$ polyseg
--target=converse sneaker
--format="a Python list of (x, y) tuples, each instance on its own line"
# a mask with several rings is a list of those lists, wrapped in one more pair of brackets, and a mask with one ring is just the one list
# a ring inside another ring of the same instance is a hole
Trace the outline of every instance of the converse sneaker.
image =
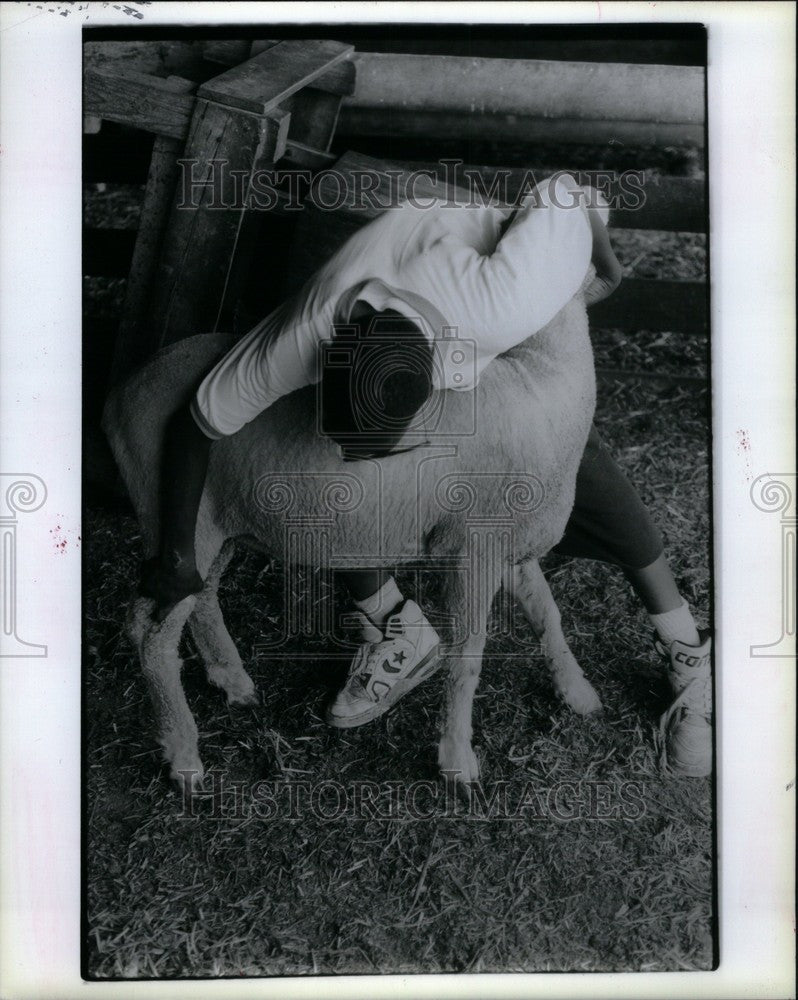
[(364, 641), (355, 655), (345, 684), (327, 709), (326, 720), (329, 725), (339, 728), (357, 727), (379, 717), (402, 697), (436, 671), (440, 665), (438, 658), (439, 638), (416, 603), (407, 599), (387, 620), (383, 633), (360, 612), (356, 616), (362, 627)]
[(654, 643), (658, 651), (669, 658), (668, 679), (675, 698), (660, 720), (659, 741), (661, 766), (674, 774), (693, 777), (706, 777), (712, 772), (712, 716), (711, 635), (708, 630), (699, 630), (700, 642), (698, 646), (691, 646), (678, 641), (665, 645), (657, 638)]

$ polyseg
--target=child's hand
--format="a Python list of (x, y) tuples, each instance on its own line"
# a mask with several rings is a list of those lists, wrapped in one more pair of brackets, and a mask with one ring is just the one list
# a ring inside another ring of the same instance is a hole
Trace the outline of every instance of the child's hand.
[(604, 266), (600, 272), (596, 268), (596, 274), (584, 293), (585, 306), (589, 307), (606, 298), (614, 292), (621, 282), (623, 273), (621, 266), (615, 258), (614, 265)]
[(586, 306), (590, 306), (608, 297), (619, 286), (623, 274), (623, 270), (612, 248), (606, 226), (600, 218), (599, 213), (594, 211), (589, 211), (588, 216), (593, 239), (591, 260), (596, 272), (596, 276), (586, 290), (584, 297)]

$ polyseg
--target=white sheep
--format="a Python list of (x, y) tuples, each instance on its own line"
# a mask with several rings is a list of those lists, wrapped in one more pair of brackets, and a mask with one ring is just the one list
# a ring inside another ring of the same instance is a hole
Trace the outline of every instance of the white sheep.
[[(257, 703), (256, 691), (223, 622), (216, 587), (231, 555), (234, 539), (241, 539), (280, 559), (304, 558), (286, 551), (287, 523), (323, 524), (324, 545), (316, 545), (313, 560), (324, 565), (336, 553), (371, 554), (370, 565), (417, 562), (461, 567), (461, 571), (444, 573), (444, 611), (466, 625), (442, 651), (448, 669), (438, 765), (464, 787), (479, 778), (479, 766), (471, 745), (473, 699), (479, 678), (491, 602), (502, 584), (516, 598), (539, 637), (557, 694), (574, 710), (583, 715), (601, 708), (600, 700), (573, 657), (562, 632), (559, 613), (537, 561), (561, 540), (573, 503), (576, 476), (595, 408), (595, 375), (586, 312), (581, 292), (544, 328), (488, 366), (473, 394), (451, 393), (433, 444), (380, 460), (342, 464), (336, 446), (316, 431), (314, 390), (310, 387), (283, 398), (236, 434), (214, 443), (196, 529), (197, 567), (206, 580), (204, 591), (179, 603), (160, 625), (151, 616), (153, 601), (138, 596), (131, 607), (130, 626), (153, 703), (160, 740), (173, 777), (180, 782), (182, 771), (202, 779), (197, 727), (182, 690), (178, 644), (186, 622), (211, 681), (225, 691), (230, 705)], [(166, 422), (186, 402), (202, 376), (231, 345), (230, 337), (202, 334), (167, 347), (109, 397), (102, 422), (140, 521), (146, 558), (155, 555), (158, 537), (160, 452)], [(474, 403), (479, 416), (473, 436), (457, 436), (469, 421)]]

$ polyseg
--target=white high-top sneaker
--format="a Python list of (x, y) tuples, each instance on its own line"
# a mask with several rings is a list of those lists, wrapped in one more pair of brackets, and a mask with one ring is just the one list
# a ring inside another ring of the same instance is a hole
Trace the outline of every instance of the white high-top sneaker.
[(354, 656), (346, 683), (326, 710), (326, 720), (329, 725), (339, 728), (357, 727), (379, 717), (402, 697), (435, 672), (442, 663), (438, 657), (439, 637), (415, 602), (408, 599), (387, 619), (383, 633), (360, 612), (355, 617), (360, 618), (365, 640)]
[(695, 777), (705, 777), (712, 773), (712, 688), (711, 655), (712, 640), (709, 630), (700, 630), (698, 647), (675, 641), (666, 646), (657, 638), (654, 645), (669, 659), (667, 674), (674, 700), (661, 718), (659, 736), (662, 767), (674, 774)]

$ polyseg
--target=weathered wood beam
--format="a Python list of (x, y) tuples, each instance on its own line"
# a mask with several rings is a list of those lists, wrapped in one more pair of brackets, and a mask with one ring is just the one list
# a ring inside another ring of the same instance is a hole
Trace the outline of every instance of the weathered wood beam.
[[(549, 175), (547, 171), (530, 171), (525, 168), (509, 168), (448, 164), (429, 162), (379, 160), (349, 151), (342, 157), (331, 171), (319, 177), (316, 195), (322, 204), (335, 204), (342, 190), (340, 178), (346, 178), (344, 207), (353, 207), (356, 200), (360, 202), (360, 210), (370, 218), (376, 217), (398, 193), (396, 181), (389, 185), (388, 170), (402, 170), (405, 178), (415, 173), (419, 181), (412, 189), (419, 198), (446, 197), (457, 193), (458, 199), (479, 204), (489, 196), (512, 204), (521, 189), (528, 191), (531, 185)], [(635, 207), (619, 208), (612, 213), (611, 226), (618, 228), (699, 232), (706, 231), (705, 184), (701, 179), (669, 178), (644, 172), (643, 180), (628, 189), (623, 203)], [(360, 183), (357, 177), (372, 173), (379, 181), (379, 185)], [(359, 194), (367, 188), (375, 188), (375, 195)], [(476, 175), (481, 179), (481, 189), (476, 182)], [(612, 183), (618, 190), (620, 182), (616, 180)], [(435, 181), (425, 174), (440, 178)]]
[(83, 44), (84, 69), (99, 69), (108, 68), (115, 71), (123, 70), (155, 75), (165, 78), (171, 75), (177, 75), (194, 80), (199, 79), (204, 70), (203, 41), (156, 40), (96, 41), (89, 40)]
[(338, 93), (343, 94), (350, 90), (354, 82), (354, 68), (348, 63), (353, 51), (353, 46), (333, 41), (285, 41), (275, 45), (202, 85), (197, 93), (199, 97), (256, 114), (265, 114), (297, 92), (320, 81), (328, 87), (339, 86)]
[[(220, 100), (245, 77), (255, 83), (263, 72), (273, 74), (270, 91), (255, 90), (242, 99), (246, 110), (262, 110), (310, 84), (316, 89), (346, 97), (337, 130), (344, 135), (434, 136), (512, 141), (704, 146), (704, 69), (686, 67), (360, 53), (338, 42), (260, 42), (249, 46), (260, 54), (203, 85), (202, 97)], [(85, 110), (116, 121), (113, 110), (121, 101), (144, 100), (130, 76), (155, 63), (95, 58), (87, 62), (87, 94), (102, 82), (106, 91), (105, 116), (88, 103)], [(158, 100), (149, 126), (146, 102), (139, 112), (140, 126), (155, 131), (175, 128)], [(96, 78), (115, 74), (124, 65), (136, 68), (123, 71), (129, 78), (123, 87)], [(219, 42), (229, 47), (221, 63), (244, 51), (241, 42)], [(316, 72), (328, 49), (338, 61), (323, 72)], [(303, 84), (293, 78), (306, 72)]]
[[(613, 207), (611, 222), (612, 228), (690, 232), (706, 232), (706, 215), (705, 182), (701, 179), (664, 176), (653, 172), (635, 171), (633, 178), (630, 171), (624, 179), (615, 174), (608, 185)], [(478, 198), (480, 190), (488, 193), (495, 191), (497, 197), (511, 204), (522, 190), (528, 191), (533, 183), (550, 175), (551, 171), (517, 167), (510, 168), (485, 165), (460, 164), (456, 166), (432, 162), (398, 160), (385, 162), (390, 166), (410, 171), (431, 171), (444, 180), (452, 180), (463, 188), (470, 188)], [(575, 171), (576, 176), (583, 172), (585, 183), (596, 185), (597, 179), (591, 179), (591, 172)], [(441, 196), (447, 190), (441, 187)], [(481, 189), (476, 179), (478, 174)]]
[[(183, 154), (184, 144), (182, 139), (157, 135), (154, 141), (134, 250), (130, 264), (122, 316), (116, 342), (114, 358), (111, 368), (111, 384), (119, 382), (139, 363), (146, 359), (149, 347), (146, 325), (149, 309), (153, 300), (155, 278), (171, 204), (174, 198), (179, 172), (178, 158)], [(190, 94), (197, 86), (191, 81), (171, 76), (167, 82), (176, 95)]]
[(390, 136), (397, 139), (431, 137), (443, 140), (463, 140), (480, 141), (606, 145), (704, 147), (704, 125), (677, 123), (658, 123), (645, 120), (589, 120), (577, 118), (535, 118), (512, 114), (486, 114), (465, 112), (409, 111), (399, 108), (353, 107), (343, 104), (338, 131), (341, 136)]
[(227, 287), (245, 214), (245, 206), (220, 204), (214, 161), (225, 161), (224, 173), (228, 181), (238, 172), (245, 175), (268, 166), (283, 154), (290, 116), (279, 109), (260, 116), (198, 98), (182, 159), (193, 162), (189, 204), (183, 204), (183, 192), (178, 188), (170, 215), (155, 283), (156, 294), (149, 325), (154, 341), (146, 352), (199, 332), (212, 332), (218, 328), (229, 305)]
[[(176, 94), (161, 78), (131, 70), (120, 71), (108, 68), (87, 70), (84, 79), (84, 104), (85, 114), (178, 140), (187, 139), (196, 97), (192, 94)], [(318, 153), (323, 153), (329, 147), (340, 98), (314, 86), (299, 94), (290, 95), (284, 100), (285, 110), (291, 110), (295, 101), (300, 118), (308, 118), (307, 125), (297, 136), (298, 146), (294, 160), (298, 163), (319, 142)], [(314, 123), (306, 113), (314, 99), (319, 121)], [(287, 140), (290, 147), (294, 140)]]
[(123, 71), (112, 68), (87, 69), (84, 75), (84, 114), (93, 116), (175, 139), (184, 140), (187, 135), (195, 101), (194, 94), (176, 92), (161, 78), (129, 69)]
[(476, 58), (456, 56), (361, 53), (356, 56), (357, 78), (355, 93), (347, 103), (353, 108), (406, 112), (467, 113), (477, 116), (512, 115), (534, 119), (601, 121), (646, 121), (662, 124), (704, 125), (704, 70), (697, 67), (516, 59)]

